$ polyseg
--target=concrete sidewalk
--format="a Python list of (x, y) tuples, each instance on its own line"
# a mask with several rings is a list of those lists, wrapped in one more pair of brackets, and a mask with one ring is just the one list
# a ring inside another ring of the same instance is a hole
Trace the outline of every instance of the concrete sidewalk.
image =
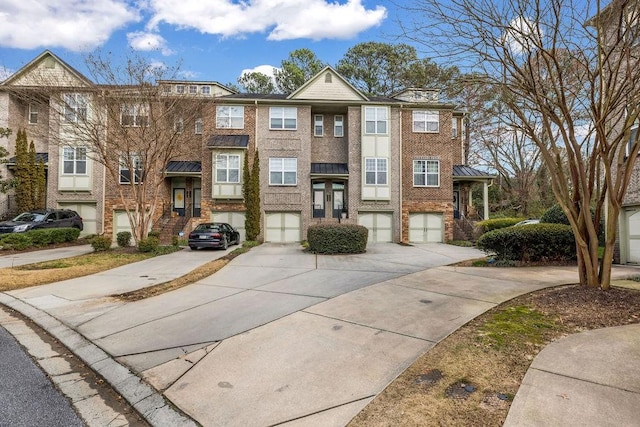
[[(134, 372), (201, 425), (259, 426), (278, 425), (343, 426), (414, 360), (467, 321), (510, 298), (545, 287), (578, 281), (574, 267), (540, 268), (459, 268), (445, 265), (484, 255), (475, 249), (439, 244), (404, 246), (389, 244), (370, 245), (366, 254), (343, 256), (318, 256), (303, 252), (298, 245), (264, 244), (233, 260), (221, 271), (194, 284), (166, 294), (133, 303), (124, 303), (108, 296), (163, 281), (223, 253), (217, 251), (179, 252), (85, 278), (0, 294), (0, 302), (24, 312), (35, 320), (45, 319), (54, 335), (77, 334), (89, 346), (121, 364), (115, 386), (128, 399), (140, 400), (140, 396), (121, 385), (135, 383)], [(616, 266), (614, 275), (621, 277), (638, 273), (634, 268)], [(87, 361), (110, 375), (103, 359)]]

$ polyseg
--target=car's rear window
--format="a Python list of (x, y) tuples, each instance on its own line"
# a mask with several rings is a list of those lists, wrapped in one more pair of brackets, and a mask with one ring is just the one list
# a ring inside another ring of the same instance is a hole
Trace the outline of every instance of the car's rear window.
[(202, 224), (198, 226), (197, 226), (194, 231), (220, 231), (220, 227), (217, 225), (206, 225)]

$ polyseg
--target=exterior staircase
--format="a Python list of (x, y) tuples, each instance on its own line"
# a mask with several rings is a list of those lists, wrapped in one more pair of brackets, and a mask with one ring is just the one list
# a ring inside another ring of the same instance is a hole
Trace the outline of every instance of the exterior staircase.
[(463, 216), (459, 218), (455, 218), (453, 225), (453, 236), (454, 240), (462, 240), (475, 242), (477, 239), (477, 232), (475, 226), (475, 222), (470, 220)]

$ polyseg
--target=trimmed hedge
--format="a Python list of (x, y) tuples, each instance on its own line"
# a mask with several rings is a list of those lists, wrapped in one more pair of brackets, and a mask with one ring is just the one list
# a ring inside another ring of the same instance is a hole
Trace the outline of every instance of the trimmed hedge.
[(108, 236), (100, 235), (96, 235), (91, 241), (91, 245), (96, 252), (102, 251), (106, 251), (110, 249), (112, 242), (111, 238)]
[(368, 235), (368, 229), (363, 226), (352, 224), (321, 224), (310, 226), (307, 231), (308, 249), (310, 252), (324, 254), (348, 254), (365, 253)]
[(3, 235), (0, 239), (0, 247), (7, 249), (23, 250), (32, 247), (43, 247), (54, 244), (66, 242), (76, 241), (81, 231), (75, 228), (51, 228), (49, 229), (38, 229), (20, 233), (11, 233)]
[(131, 232), (127, 231), (117, 232), (116, 237), (117, 245), (120, 247), (129, 247), (131, 244), (131, 240), (132, 236)]
[(494, 254), (498, 260), (520, 261), (525, 263), (530, 262), (548, 261), (561, 262), (571, 261), (576, 259), (575, 239), (570, 226), (559, 224), (547, 224), (542, 223), (494, 230), (483, 235), (477, 240), (477, 247), (490, 254)]
[(141, 252), (152, 252), (158, 248), (159, 244), (159, 239), (156, 237), (148, 237), (141, 239), (138, 243), (138, 250)]
[(479, 229), (481, 234), (488, 232), (493, 230), (500, 229), (512, 226), (527, 218), (513, 217), (508, 217), (506, 218), (497, 218), (484, 220), (477, 223), (476, 225)]

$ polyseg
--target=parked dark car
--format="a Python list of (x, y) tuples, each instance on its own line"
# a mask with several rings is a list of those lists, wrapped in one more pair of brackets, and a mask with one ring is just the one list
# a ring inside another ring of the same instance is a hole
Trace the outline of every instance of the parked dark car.
[(190, 233), (189, 232), (188, 241), (189, 247), (193, 250), (200, 248), (219, 248), (226, 249), (230, 245), (240, 243), (240, 237), (239, 232), (230, 225), (226, 223), (204, 223), (199, 225)]
[(83, 231), (83, 221), (76, 211), (65, 209), (39, 209), (22, 213), (16, 217), (9, 221), (0, 222), (0, 233), (4, 233), (23, 232), (34, 229), (72, 227)]

